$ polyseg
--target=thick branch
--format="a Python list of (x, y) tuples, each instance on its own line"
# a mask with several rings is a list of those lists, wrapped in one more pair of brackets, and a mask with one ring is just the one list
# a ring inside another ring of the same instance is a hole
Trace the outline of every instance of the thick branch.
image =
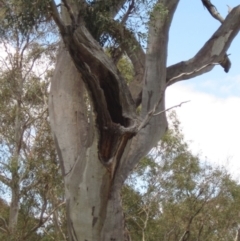
[(67, 0), (62, 0), (63, 4), (65, 7), (67, 11), (72, 22), (73, 26), (76, 26), (76, 21), (73, 11), (71, 7), (68, 3)]
[(58, 27), (60, 32), (62, 35), (65, 34), (66, 28), (65, 30), (65, 26), (63, 22), (64, 21), (62, 21), (60, 16), (56, 5), (54, 0), (51, 0), (49, 3), (50, 10), (52, 15), (53, 19)]
[[(95, 86), (88, 86), (92, 94), (95, 90), (94, 87), (100, 86), (102, 92), (97, 93), (96, 100), (97, 102), (100, 94), (100, 96), (104, 94), (108, 107), (108, 110), (114, 123), (119, 123), (124, 125), (124, 117), (128, 117), (131, 118), (131, 113), (133, 113), (133, 102), (127, 86), (124, 80), (119, 73), (116, 67), (108, 56), (104, 52), (97, 42), (93, 39), (84, 26), (80, 26), (75, 32), (72, 37), (70, 35), (66, 42), (67, 46), (75, 64), (82, 74), (87, 71), (88, 71), (91, 76), (95, 78)], [(87, 78), (85, 81), (87, 85), (89, 85)], [(81, 65), (85, 65), (86, 66), (82, 68)], [(85, 67), (89, 65), (89, 69)]]
[[(212, 16), (216, 19), (222, 23), (224, 22), (224, 19), (217, 10), (217, 8), (212, 4), (210, 0), (202, 0), (203, 5), (204, 5)], [(222, 60), (219, 62), (222, 67), (223, 67), (225, 72), (227, 73), (229, 70), (231, 66), (231, 62), (227, 55), (228, 54), (225, 54)]]
[[(164, 98), (166, 74), (166, 64), (167, 54), (168, 36), (169, 30), (173, 16), (177, 7), (179, 0), (159, 0), (152, 14), (151, 22), (149, 24), (149, 34), (145, 66), (145, 72), (143, 85), (141, 119), (142, 117), (143, 123), (147, 123), (146, 127), (141, 129), (135, 138), (133, 138), (131, 145), (133, 147), (129, 152), (128, 156), (122, 160), (117, 171), (114, 185), (118, 185), (125, 181), (130, 172), (141, 158), (145, 156), (158, 141), (165, 132), (167, 127), (167, 122), (165, 113), (154, 116), (148, 121), (148, 114), (160, 100), (160, 102), (155, 111), (159, 112), (165, 109)], [(165, 11), (158, 11), (159, 4)]]
[[(189, 79), (198, 76), (211, 70), (217, 63), (221, 63), (221, 61), (227, 61), (224, 57), (226, 52), (234, 38), (238, 34), (240, 27), (239, 23), (240, 19), (240, 6), (236, 6), (231, 12), (223, 23), (219, 28), (194, 57), (188, 61), (184, 61), (168, 67), (167, 72), (167, 84), (168, 86), (175, 83), (179, 81)], [(198, 69), (200, 71), (194, 71)]]
[(119, 143), (121, 143), (122, 137), (126, 132), (129, 139), (136, 133), (135, 116), (135, 106), (127, 85), (126, 82), (120, 74), (112, 60), (106, 55), (101, 47), (88, 31), (83, 22), (79, 22), (79, 26), (75, 29), (75, 27), (68, 26), (67, 31), (62, 33), (62, 38), (76, 67), (81, 74), (87, 88), (93, 104), (96, 115), (96, 123), (98, 127), (99, 135), (99, 156), (104, 163), (108, 162), (115, 153), (117, 151)]

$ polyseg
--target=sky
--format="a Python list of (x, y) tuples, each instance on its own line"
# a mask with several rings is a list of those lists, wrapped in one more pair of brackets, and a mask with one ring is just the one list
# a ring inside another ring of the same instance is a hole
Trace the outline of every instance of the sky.
[[(166, 98), (166, 107), (170, 107), (180, 103), (183, 101), (190, 100), (190, 102), (185, 104), (180, 108), (175, 108), (181, 123), (185, 139), (190, 141), (190, 147), (194, 153), (200, 153), (202, 157), (215, 164), (226, 166), (229, 171), (240, 181), (240, 81), (240, 34), (237, 35), (228, 51), (229, 57), (232, 63), (229, 73), (225, 73), (221, 66), (216, 66), (212, 71), (198, 77), (185, 81), (179, 82), (167, 89)], [(219, 27), (220, 23), (212, 17), (202, 4), (200, 0), (181, 0), (172, 23), (169, 40), (168, 57), (168, 65), (181, 61), (186, 60), (194, 56), (197, 52)], [(220, 1), (212, 0), (221, 15), (225, 17), (228, 13), (227, 3), (231, 7), (238, 6), (240, 2), (236, 0)]]
[[(195, 153), (201, 153), (203, 159), (207, 158), (212, 163), (226, 166), (229, 171), (240, 181), (240, 112), (240, 33), (233, 42), (228, 52), (232, 65), (229, 73), (225, 73), (221, 67), (217, 66), (210, 72), (190, 80), (179, 82), (169, 87), (166, 93), (166, 108), (179, 104), (184, 101), (190, 100), (191, 101), (175, 109), (182, 124), (183, 131), (186, 140), (190, 141), (190, 148)], [(186, 60), (194, 56), (197, 52), (219, 27), (220, 23), (212, 17), (202, 4), (201, 0), (180, 0), (180, 2), (173, 20), (170, 32), (168, 54), (168, 65), (181, 61)], [(215, 5), (222, 16), (226, 17), (228, 13), (227, 4), (232, 7), (237, 6), (240, 2), (237, 0), (220, 1), (212, 0)]]

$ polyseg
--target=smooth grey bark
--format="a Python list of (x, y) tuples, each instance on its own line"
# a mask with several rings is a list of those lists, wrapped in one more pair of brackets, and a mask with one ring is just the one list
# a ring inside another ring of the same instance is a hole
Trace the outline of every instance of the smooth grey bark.
[(240, 241), (240, 230), (239, 227), (236, 233), (236, 236), (234, 240), (235, 241)]
[[(179, 0), (159, 0), (153, 10), (149, 25), (147, 54), (145, 54), (140, 47), (133, 51), (130, 45), (125, 43), (119, 45), (125, 50), (132, 62), (135, 69), (136, 77), (129, 89), (125, 81), (117, 69), (114, 62), (104, 52), (98, 42), (94, 39), (82, 18), (77, 13), (82, 13), (74, 1), (64, 1), (66, 17), (61, 18), (53, 1), (51, 7), (53, 18), (58, 26), (63, 42), (58, 58), (55, 72), (52, 80), (49, 103), (50, 121), (61, 164), (65, 185), (69, 239), (81, 241), (117, 241), (130, 240), (124, 225), (124, 220), (122, 210), (120, 193), (122, 185), (134, 167), (158, 142), (167, 129), (164, 94), (167, 86), (181, 80), (198, 75), (210, 70), (215, 61), (220, 61), (239, 30), (238, 21), (240, 16), (239, 7), (234, 9), (213, 36), (191, 60), (179, 63), (168, 68), (166, 66), (169, 28)], [(120, 29), (115, 21), (111, 21), (112, 29), (109, 33), (113, 36)], [(136, 38), (125, 29), (131, 43), (136, 43)], [(141, 103), (142, 107), (140, 117), (136, 113), (136, 107)], [(159, 4), (167, 11), (159, 12)], [(120, 4), (116, 4), (112, 9), (119, 9)], [(140, 94), (141, 96), (139, 103), (135, 102)], [(119, 38), (120, 43), (124, 35)], [(110, 16), (115, 16), (115, 11)], [(140, 61), (138, 56), (143, 56)]]
[(111, 189), (111, 178), (110, 171), (103, 166), (98, 156), (98, 136), (95, 125), (90, 121), (90, 117), (87, 112), (84, 97), (85, 89), (80, 75), (73, 64), (66, 50), (62, 49), (58, 58), (58, 62), (53, 80), (52, 81), (49, 106), (51, 123), (59, 156), (61, 161), (64, 178), (68, 217), (68, 228), (70, 236), (70, 240), (109, 240), (113, 235), (119, 238), (115, 240), (124, 240), (123, 226), (119, 226), (119, 220), (123, 219), (120, 202), (120, 190)]

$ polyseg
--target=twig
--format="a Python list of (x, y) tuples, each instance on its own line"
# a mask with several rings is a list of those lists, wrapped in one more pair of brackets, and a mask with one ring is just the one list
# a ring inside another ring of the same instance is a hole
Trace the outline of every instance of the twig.
[(46, 223), (52, 214), (60, 207), (65, 204), (65, 201), (62, 202), (55, 207), (48, 215), (46, 218), (43, 219), (41, 223), (39, 223), (35, 226), (26, 234), (25, 233), (24, 239), (25, 239), (34, 232), (45, 223)]
[(190, 102), (190, 100), (186, 101), (184, 101), (179, 104), (168, 108), (164, 110), (157, 113), (154, 113), (153, 116), (155, 116), (161, 114), (170, 110), (177, 107), (180, 107), (184, 104)]
[(154, 116), (159, 115), (165, 112), (177, 107), (181, 107), (182, 104), (189, 102), (190, 101), (185, 101), (180, 103), (180, 104), (173, 106), (167, 109), (161, 111), (157, 113), (155, 113), (157, 108), (162, 100), (165, 92), (166, 88), (164, 88), (161, 93), (159, 100), (154, 106), (152, 110), (148, 112), (148, 113), (142, 122), (139, 126), (137, 130), (138, 131), (139, 131), (145, 127), (149, 122), (153, 115)]

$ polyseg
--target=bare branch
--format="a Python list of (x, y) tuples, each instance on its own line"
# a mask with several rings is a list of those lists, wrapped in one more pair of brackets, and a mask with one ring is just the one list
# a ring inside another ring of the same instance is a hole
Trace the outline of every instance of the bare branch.
[(186, 230), (179, 240), (180, 241), (187, 241), (189, 237), (189, 233), (190, 235), (189, 230)]
[(134, 9), (135, 5), (135, 0), (131, 0), (131, 3), (130, 3), (127, 11), (123, 17), (121, 21), (121, 25), (122, 23), (124, 25), (128, 19), (130, 14), (131, 14), (133, 9)]
[[(203, 4), (207, 9), (212, 16), (216, 19), (222, 23), (224, 22), (224, 19), (217, 10), (217, 8), (212, 4), (210, 0), (202, 0)], [(223, 58), (220, 62), (221, 62), (221, 66), (223, 67), (225, 72), (228, 72), (231, 66), (231, 62), (227, 55), (225, 54)], [(228, 7), (229, 9), (229, 6)], [(230, 11), (229, 12), (230, 14)]]
[(25, 239), (25, 240), (34, 232), (45, 223), (46, 223), (53, 213), (54, 212), (60, 207), (65, 204), (65, 200), (64, 202), (59, 203), (45, 218), (41, 220), (41, 222), (39, 221), (37, 225), (32, 228), (29, 232), (24, 235), (23, 239)]
[(223, 23), (224, 19), (220, 14), (217, 9), (211, 2), (210, 0), (202, 0), (203, 5), (204, 5), (212, 16), (216, 19), (222, 23)]
[(51, 13), (54, 20), (58, 27), (61, 34), (64, 35), (66, 31), (65, 25), (64, 25), (63, 21), (62, 21), (60, 16), (56, 5), (54, 0), (51, 0), (49, 3)]
[(1, 216), (0, 217), (0, 221), (1, 219), (4, 225), (4, 229), (3, 227), (0, 227), (1, 230), (6, 233), (9, 233), (9, 230), (8, 225), (5, 219)]
[[(218, 63), (226, 68), (226, 72), (229, 68), (228, 56), (226, 59), (226, 52), (234, 38), (238, 34), (240, 27), (239, 23), (240, 19), (240, 6), (236, 6), (227, 17), (223, 23), (213, 35), (205, 44), (195, 56), (187, 61), (183, 61), (167, 68), (167, 85), (175, 83), (181, 80), (189, 79), (200, 75), (209, 71)], [(182, 74), (183, 73), (192, 73), (190, 74)], [(172, 80), (170, 84), (168, 82)]]
[(149, 122), (153, 116), (156, 116), (164, 113), (174, 108), (180, 107), (184, 104), (190, 102), (190, 100), (181, 102), (181, 103), (174, 106), (170, 107), (166, 109), (156, 113), (156, 110), (163, 98), (164, 94), (164, 92), (162, 92), (162, 94), (158, 102), (150, 112), (148, 112), (148, 113), (140, 125), (139, 124), (138, 131), (139, 131), (145, 127), (146, 127), (146, 126)]
[(152, 114), (155, 115), (153, 116), (161, 114), (170, 110), (174, 108), (180, 107), (184, 104), (190, 102), (190, 100), (186, 101), (184, 101), (179, 104), (176, 105), (168, 108), (164, 110), (157, 113)]

